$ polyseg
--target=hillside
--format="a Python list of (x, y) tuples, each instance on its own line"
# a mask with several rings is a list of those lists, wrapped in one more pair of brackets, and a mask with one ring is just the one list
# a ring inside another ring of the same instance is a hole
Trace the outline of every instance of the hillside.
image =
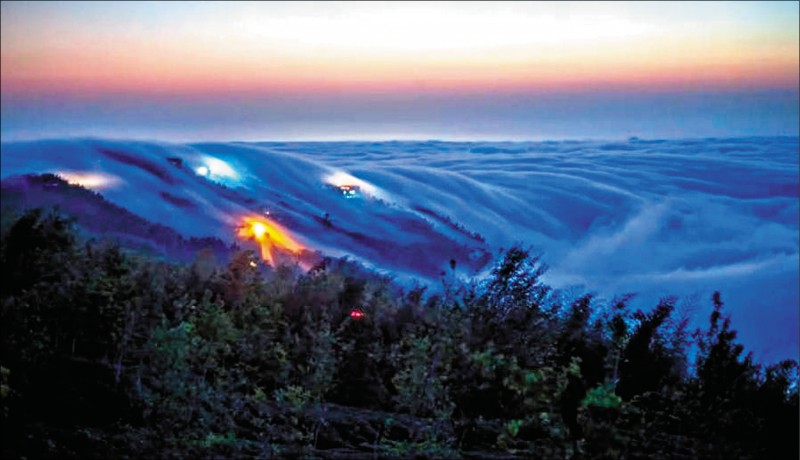
[(187, 239), (169, 227), (151, 222), (126, 210), (108, 201), (100, 194), (78, 185), (71, 185), (55, 174), (13, 176), (0, 181), (0, 192), (3, 198), (2, 207), (4, 214), (31, 208), (56, 208), (61, 212), (74, 219), (79, 228), (90, 236), (111, 240), (125, 247), (134, 248), (152, 254), (179, 261), (192, 261), (200, 250), (208, 250), (222, 261), (227, 260), (232, 251), (230, 247), (217, 238), (210, 237), (202, 238), (191, 237)]
[(326, 258), (308, 273), (285, 265), (274, 269), (253, 264), (257, 253), (239, 250), (224, 267), (209, 263), (208, 253), (202, 253), (190, 264), (160, 261), (109, 245), (85, 242), (61, 216), (36, 209), (16, 214), (3, 228), (0, 244), (2, 322), (1, 326), (2, 458), (533, 458), (798, 458), (798, 366), (795, 360), (764, 367), (743, 351), (719, 293), (712, 295), (710, 320), (694, 334), (669, 297), (647, 312), (631, 309), (626, 297), (607, 303), (584, 294), (569, 302), (542, 282), (543, 266), (527, 250), (513, 246), (495, 261), (489, 277), (464, 283), (450, 277), (442, 294), (427, 294), (424, 288), (407, 289), (349, 260)]

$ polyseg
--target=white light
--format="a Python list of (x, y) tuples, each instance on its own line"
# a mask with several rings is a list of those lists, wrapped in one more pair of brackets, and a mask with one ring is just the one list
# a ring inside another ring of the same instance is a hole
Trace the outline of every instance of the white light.
[(219, 159), (211, 157), (205, 157), (204, 161), (207, 167), (208, 171), (211, 175), (227, 177), (233, 179), (239, 178), (237, 172), (227, 163)]
[[(324, 183), (331, 185), (340, 189), (341, 194), (346, 198), (353, 198), (360, 195), (366, 198), (375, 198), (383, 200), (390, 200), (391, 196), (387, 192), (372, 184), (356, 177), (346, 172), (340, 170), (336, 171), (334, 170), (325, 175), (321, 178)], [(343, 186), (356, 186), (357, 188), (353, 190), (344, 189)]]
[(209, 168), (205, 166), (201, 166), (196, 169), (196, 173), (201, 176), (207, 176), (209, 173)]
[[(375, 186), (342, 171), (338, 171), (323, 177), (323, 182), (339, 187), (347, 185), (357, 185), (360, 189), (369, 193), (374, 194), (377, 190)], [(342, 190), (342, 193), (346, 195), (349, 190)]]
[(122, 181), (118, 177), (108, 174), (97, 172), (63, 171), (55, 173), (71, 184), (83, 186), (83, 187), (96, 190), (104, 189), (113, 187), (119, 184)]

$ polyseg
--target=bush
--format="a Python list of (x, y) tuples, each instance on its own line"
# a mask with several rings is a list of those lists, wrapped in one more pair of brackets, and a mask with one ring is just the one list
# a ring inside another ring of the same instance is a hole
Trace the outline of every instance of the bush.
[[(763, 369), (744, 353), (715, 293), (709, 329), (695, 333), (697, 374), (685, 373), (688, 342), (685, 326), (670, 326), (673, 300), (667, 299), (650, 312), (628, 313), (624, 299), (606, 309), (588, 294), (564, 309), (540, 277), (544, 270), (537, 257), (516, 246), (502, 255), (488, 280), (451, 281), (443, 297), (418, 287), (408, 291), (348, 260), (326, 259), (307, 274), (289, 266), (263, 270), (250, 265), (253, 253), (236, 252), (225, 266), (213, 263), (206, 252), (189, 264), (163, 262), (104, 243), (79, 241), (68, 220), (57, 214), (29, 211), (4, 224), (2, 236), (2, 355), (0, 359), (3, 457), (217, 457), (324, 456), (468, 457), (497, 455), (547, 457), (797, 458), (798, 365), (790, 360)], [(352, 319), (348, 311), (357, 306), (366, 316)]]

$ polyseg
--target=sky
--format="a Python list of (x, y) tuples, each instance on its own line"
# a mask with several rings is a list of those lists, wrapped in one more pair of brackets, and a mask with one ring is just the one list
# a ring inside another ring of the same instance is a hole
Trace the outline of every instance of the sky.
[(4, 140), (86, 136), (172, 140), (331, 140), (368, 139), (520, 140), (641, 137), (654, 138), (798, 135), (799, 36), (799, 2), (188, 2), (3, 2), (0, 48), (1, 133)]

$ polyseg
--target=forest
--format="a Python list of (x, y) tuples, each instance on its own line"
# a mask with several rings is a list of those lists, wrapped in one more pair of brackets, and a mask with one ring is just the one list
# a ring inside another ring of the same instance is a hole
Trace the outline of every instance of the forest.
[(541, 281), (547, 267), (535, 250), (517, 245), (499, 253), (487, 279), (464, 279), (455, 275), (455, 262), (442, 261), (441, 287), (404, 286), (349, 259), (325, 258), (307, 273), (296, 266), (268, 267), (251, 251), (233, 247), (225, 258), (218, 246), (198, 250), (192, 260), (182, 261), (130, 249), (112, 240), (90, 237), (62, 210), (3, 206), (1, 332), (2, 458), (322, 458), (558, 458), (587, 459), (647, 458), (798, 459), (798, 362), (789, 359), (772, 365), (758, 364), (739, 342), (720, 293), (707, 293), (705, 327), (694, 330), (677, 307), (679, 299), (665, 298), (646, 312), (630, 308), (632, 294), (607, 301), (588, 293), (569, 298)]

